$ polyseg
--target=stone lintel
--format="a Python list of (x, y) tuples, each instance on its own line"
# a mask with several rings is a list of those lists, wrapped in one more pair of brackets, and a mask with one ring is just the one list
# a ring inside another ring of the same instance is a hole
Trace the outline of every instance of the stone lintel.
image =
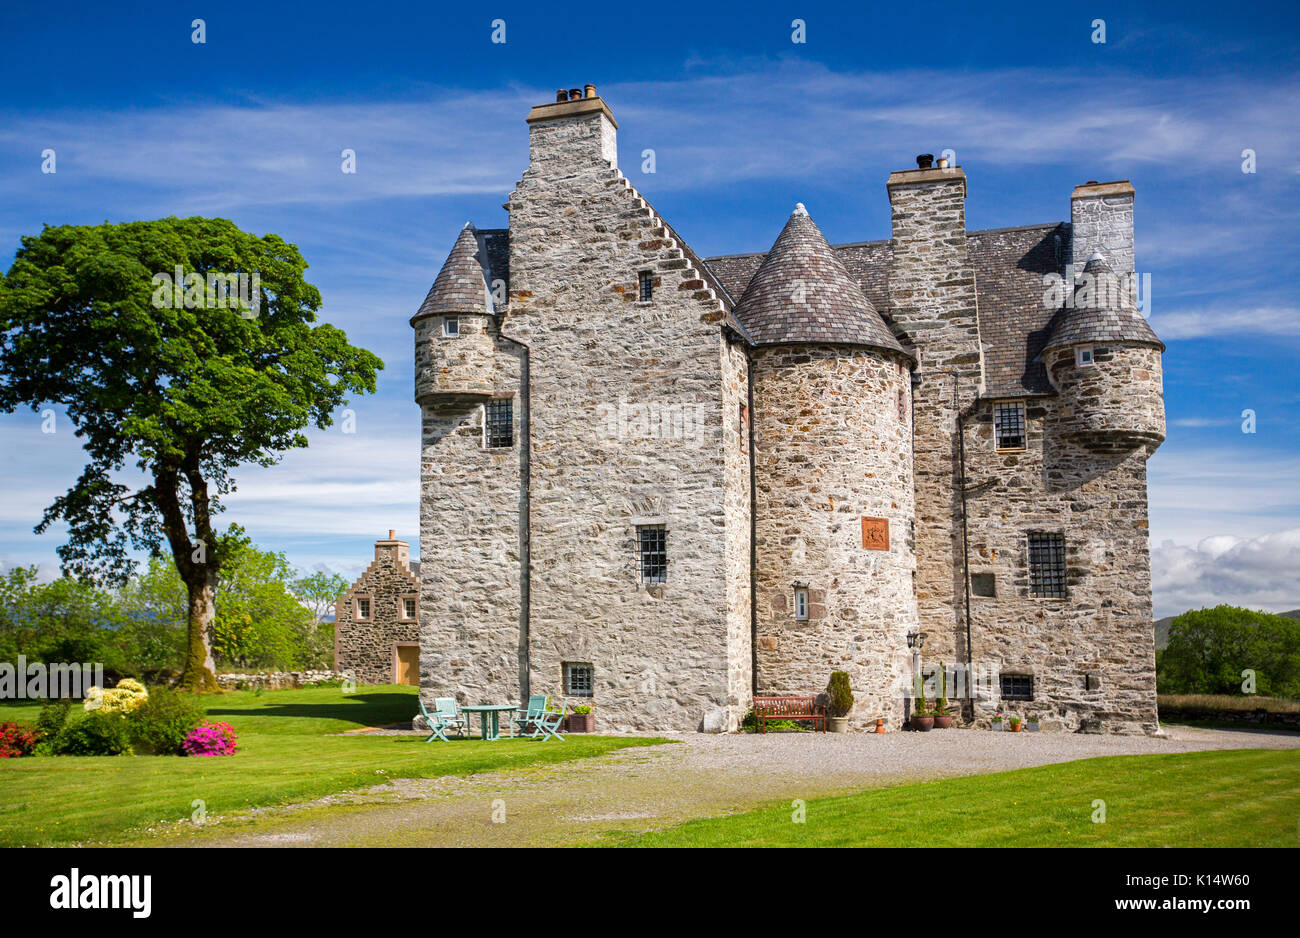
[(610, 110), (601, 97), (597, 96), (574, 101), (558, 102), (535, 106), (530, 111), (526, 119), (529, 124), (596, 113), (603, 113), (616, 130), (618, 126)]
[(1077, 186), (1072, 191), (1071, 200), (1126, 195), (1132, 198), (1136, 192), (1128, 179), (1103, 183), (1090, 183)]

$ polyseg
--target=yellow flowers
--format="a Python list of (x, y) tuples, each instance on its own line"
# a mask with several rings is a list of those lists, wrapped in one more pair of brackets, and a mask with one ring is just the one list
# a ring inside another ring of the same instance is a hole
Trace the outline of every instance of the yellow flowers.
[(87, 711), (99, 711), (112, 714), (126, 714), (138, 709), (148, 697), (148, 692), (143, 684), (133, 679), (127, 678), (120, 681), (116, 687), (111, 689), (102, 689), (94, 685), (88, 689), (83, 707)]

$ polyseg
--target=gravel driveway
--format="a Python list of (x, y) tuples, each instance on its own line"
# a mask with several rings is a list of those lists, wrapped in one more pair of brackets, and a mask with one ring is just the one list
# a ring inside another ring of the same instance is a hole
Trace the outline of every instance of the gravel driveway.
[(748, 735), (663, 734), (679, 740), (676, 744), (623, 750), (601, 757), (460, 778), (400, 780), (362, 792), (331, 796), (305, 805), (264, 810), (252, 818), (230, 818), (202, 829), (180, 828), (158, 841), (196, 846), (509, 846), (555, 846), (591, 841), (607, 831), (658, 829), (700, 816), (734, 813), (779, 799), (810, 798), (906, 782), (1007, 770), (1100, 756), (1246, 748), (1300, 749), (1300, 734), (1166, 727), (1166, 737), (1143, 737), (957, 730), (882, 735), (799, 733)]

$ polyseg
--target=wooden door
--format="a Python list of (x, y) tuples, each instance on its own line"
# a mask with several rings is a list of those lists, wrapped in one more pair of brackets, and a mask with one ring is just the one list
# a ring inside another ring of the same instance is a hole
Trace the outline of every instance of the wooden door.
[(406, 685), (419, 685), (419, 648), (417, 644), (397, 645), (397, 653), (395, 683)]

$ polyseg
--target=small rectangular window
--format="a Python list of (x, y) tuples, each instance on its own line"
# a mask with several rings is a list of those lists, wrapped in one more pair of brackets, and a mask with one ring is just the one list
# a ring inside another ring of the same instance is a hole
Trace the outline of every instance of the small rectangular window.
[(992, 573), (973, 573), (971, 576), (971, 586), (972, 594), (977, 597), (991, 598), (996, 597), (995, 580), (995, 575)]
[(1000, 687), (1002, 699), (1021, 700), (1033, 700), (1033, 675), (1021, 674), (1000, 674)]
[(809, 611), (808, 590), (805, 588), (795, 588), (795, 619), (802, 621), (806, 621), (809, 617)]
[(356, 618), (359, 620), (365, 620), (371, 618), (371, 600), (368, 598), (358, 598), (356, 601)]
[(739, 427), (740, 447), (742, 452), (748, 452), (748, 446), (750, 427), (750, 417), (748, 407), (742, 404), (739, 407)]
[(1080, 367), (1090, 366), (1094, 364), (1093, 350), (1091, 346), (1084, 346), (1076, 349), (1076, 364)]
[(508, 447), (513, 446), (513, 415), (512, 398), (504, 398), (491, 400), (485, 406), (485, 445), (491, 448)]
[(565, 695), (572, 697), (592, 697), (594, 692), (594, 669), (591, 664), (563, 663), (563, 682)]
[(1037, 598), (1066, 598), (1066, 564), (1064, 535), (1057, 533), (1030, 533), (1028, 537), (1029, 559), (1029, 576), (1030, 596)]
[(459, 321), (457, 317), (446, 317), (443, 322), (444, 328), (444, 336), (449, 337), (459, 337)]
[(653, 273), (649, 271), (643, 271), (638, 273), (638, 297), (640, 302), (651, 302), (653, 299)]
[(404, 618), (409, 619), (416, 619), (416, 599), (407, 597), (403, 599)]
[(1025, 422), (1025, 406), (1023, 402), (1003, 402), (994, 405), (994, 428), (996, 448), (1000, 450), (1017, 450), (1024, 449), (1026, 445)]
[(638, 556), (641, 580), (647, 583), (666, 583), (667, 564), (666, 547), (666, 528), (661, 525), (647, 525), (637, 527)]
[(907, 415), (906, 392), (900, 389), (897, 394), (897, 413), (899, 421), (905, 423), (907, 420)]

